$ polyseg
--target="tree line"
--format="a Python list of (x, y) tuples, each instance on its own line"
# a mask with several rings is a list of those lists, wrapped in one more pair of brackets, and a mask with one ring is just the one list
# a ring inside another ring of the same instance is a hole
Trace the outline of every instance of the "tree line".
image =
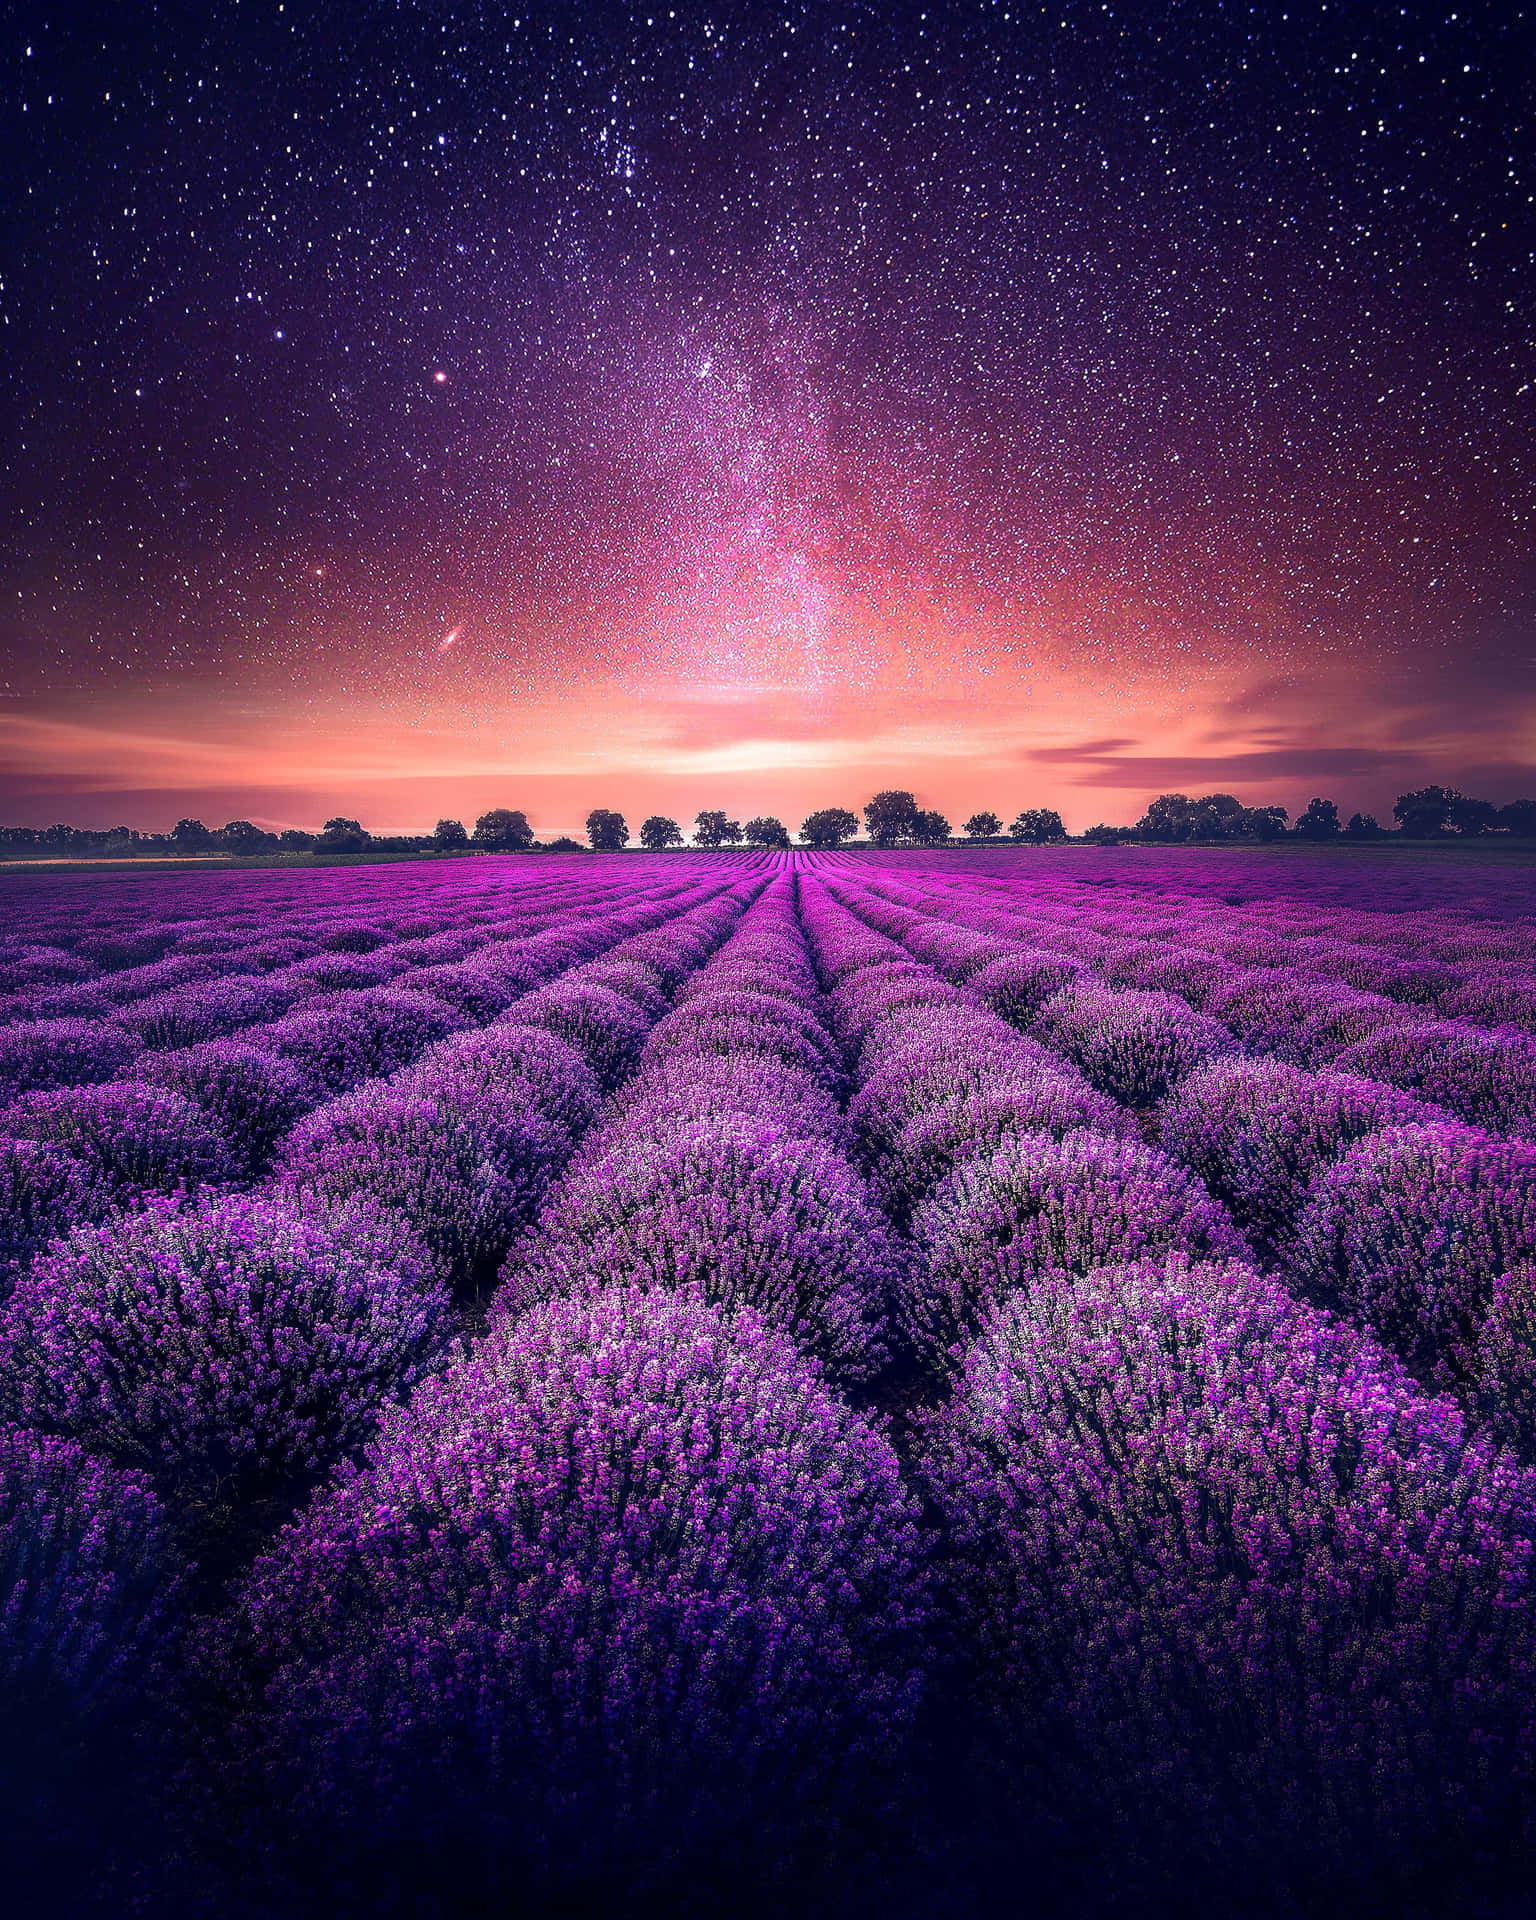
[[(440, 819), (431, 834), (374, 836), (354, 818), (334, 816), (316, 833), (294, 828), (275, 833), (240, 819), (215, 828), (185, 817), (168, 833), (143, 832), (123, 826), (108, 829), (0, 827), (0, 851), (37, 857), (114, 857), (214, 854), (250, 856), (284, 853), (541, 852), (619, 851), (629, 846), (631, 834), (622, 812), (595, 807), (586, 818), (586, 844), (566, 835), (542, 843), (522, 810), (494, 808), (477, 817), (472, 830), (456, 819)], [(1160, 794), (1135, 824), (1091, 826), (1081, 837), (1090, 843), (1209, 844), (1297, 839), (1314, 843), (1374, 839), (1392, 832), (1419, 839), (1505, 835), (1536, 838), (1536, 800), (1520, 799), (1501, 806), (1437, 784), (1400, 795), (1393, 808), (1394, 829), (1359, 811), (1344, 820), (1333, 800), (1315, 796), (1293, 822), (1283, 806), (1246, 807), (1231, 794)], [(863, 837), (874, 846), (940, 847), (957, 839), (943, 813), (921, 808), (908, 790), (886, 790), (863, 806)], [(707, 848), (788, 849), (793, 842), (786, 823), (768, 814), (737, 822), (722, 810), (704, 810), (693, 821), (692, 845)], [(1069, 838), (1060, 815), (1054, 808), (1021, 810), (1006, 827), (994, 811), (976, 811), (961, 826), (966, 844), (1052, 844)], [(800, 822), (797, 839), (806, 847), (835, 850), (860, 836), (860, 818), (847, 807), (824, 807)], [(654, 813), (639, 827), (639, 845), (657, 852), (689, 844), (679, 821)]]
[(1344, 821), (1334, 800), (1315, 796), (1292, 823), (1284, 806), (1246, 807), (1231, 794), (1216, 793), (1195, 798), (1179, 793), (1159, 795), (1133, 826), (1091, 826), (1082, 837), (1094, 843), (1143, 842), (1158, 844), (1239, 841), (1266, 842), (1288, 837), (1316, 843), (1380, 838), (1394, 831), (1408, 838), (1429, 839), (1499, 835), (1536, 838), (1536, 799), (1518, 799), (1501, 807), (1448, 786), (1432, 785), (1399, 795), (1393, 807), (1394, 827), (1384, 827), (1373, 815), (1357, 811)]

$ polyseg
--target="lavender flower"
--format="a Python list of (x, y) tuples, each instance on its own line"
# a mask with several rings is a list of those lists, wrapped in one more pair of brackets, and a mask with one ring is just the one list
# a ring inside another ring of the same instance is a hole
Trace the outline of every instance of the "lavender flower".
[(1226, 1058), (1199, 1066), (1171, 1095), (1162, 1112), (1162, 1146), (1191, 1167), (1232, 1210), (1257, 1244), (1276, 1251), (1283, 1246), (1319, 1169), (1364, 1134), (1436, 1116), (1433, 1108), (1398, 1090), (1337, 1071), (1310, 1073), (1274, 1059)]
[(0, 1130), (15, 1137), (54, 1143), (84, 1163), (93, 1182), (120, 1204), (149, 1193), (171, 1193), (233, 1178), (240, 1160), (233, 1140), (215, 1118), (168, 1088), (129, 1082), (118, 1082), (25, 1095), (0, 1114)]
[(8, 1398), (28, 1425), (68, 1435), (121, 1464), (151, 1472), (178, 1502), (243, 1501), (290, 1485), (329, 1463), (372, 1428), (381, 1404), (408, 1385), (446, 1309), (446, 1299), (427, 1252), (398, 1217), (359, 1197), (334, 1208), (282, 1196), (248, 1195), (148, 1211), (82, 1230), (37, 1259), (17, 1286), (0, 1332), (0, 1369)]
[(1167, 1252), (1220, 1257), (1242, 1253), (1245, 1245), (1223, 1209), (1186, 1170), (1155, 1150), (1132, 1141), (1077, 1131), (1057, 1140), (1046, 1134), (1015, 1135), (958, 1166), (913, 1212), (912, 1231), (920, 1259), (901, 1308), (907, 1339), (928, 1367), (941, 1371), (949, 1364), (957, 1344), (974, 1336), (996, 1304), (1049, 1276), (1085, 1272), (1106, 1262), (1132, 1261)]
[(504, 1281), (509, 1310), (552, 1294), (597, 1289), (615, 1280), (650, 1287), (698, 1287), (709, 1299), (735, 1310), (745, 1304), (786, 1330), (841, 1377), (858, 1382), (875, 1376), (887, 1359), (882, 1329), (887, 1301), (899, 1285), (900, 1257), (866, 1188), (834, 1147), (774, 1125), (770, 1114), (641, 1125), (632, 1109), (628, 1126), (586, 1149), (540, 1218), (538, 1232), (514, 1249)]
[(623, 1290), (554, 1302), (500, 1328), (446, 1375), (423, 1383), (409, 1409), (389, 1415), (364, 1472), (342, 1478), (257, 1564), (225, 1646), (230, 1776), (325, 1847), (392, 1846), (408, 1858), (470, 1833), (474, 1869), (570, 1881), (622, 1861), (643, 1871), (726, 1843), (759, 1845), (839, 1806), (906, 1731), (916, 1704), (925, 1601), (915, 1517), (889, 1445), (825, 1389), (784, 1339), (746, 1312), (727, 1323), (693, 1294)]
[(1450, 1403), (1428, 1399), (1373, 1345), (1248, 1271), (1169, 1262), (1048, 1280), (1009, 1299), (966, 1360), (952, 1399), (928, 1424), (925, 1477), (951, 1529), (957, 1597), (977, 1656), (980, 1694), (1004, 1743), (1048, 1743), (1053, 1791), (1082, 1797), (1230, 1868), (1245, 1855), (1279, 1882), (1375, 1870), (1441, 1850), (1495, 1851), (1516, 1844), (1530, 1814), (1536, 1703), (1531, 1562), (1536, 1539), (1536, 1480), (1509, 1455), (1468, 1436)]
[(1035, 1038), (1069, 1058), (1099, 1090), (1135, 1108), (1156, 1105), (1178, 1081), (1207, 1059), (1237, 1049), (1231, 1033), (1219, 1023), (1196, 1013), (1175, 995), (1112, 990), (1086, 982), (1065, 989), (1045, 1004), (1032, 1029)]
[(1326, 1297), (1335, 1297), (1378, 1331), (1418, 1371), (1447, 1385), (1456, 1378), (1455, 1350), (1487, 1311), (1491, 1287), (1501, 1274), (1536, 1257), (1536, 1146), (1490, 1138), (1462, 1125), (1430, 1123), (1395, 1127), (1362, 1139), (1319, 1174), (1298, 1227), (1290, 1264), (1295, 1274)]

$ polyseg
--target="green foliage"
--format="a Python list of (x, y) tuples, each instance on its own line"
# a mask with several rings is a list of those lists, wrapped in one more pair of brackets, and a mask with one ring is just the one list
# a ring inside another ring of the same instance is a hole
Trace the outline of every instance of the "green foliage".
[(316, 850), (325, 853), (347, 853), (360, 852), (369, 844), (371, 836), (355, 819), (338, 816), (326, 821), (316, 844)]
[(473, 835), (473, 844), (492, 851), (521, 851), (533, 847), (534, 833), (524, 813), (518, 810), (494, 809), (483, 814), (477, 819)]
[(1022, 810), (1010, 825), (1009, 832), (1013, 841), (1029, 844), (1043, 844), (1066, 839), (1066, 829), (1058, 811), (1047, 808)]
[(586, 829), (593, 851), (621, 851), (628, 843), (630, 835), (622, 814), (616, 811), (598, 808), (591, 811), (587, 817)]
[(245, 856), (275, 851), (278, 845), (277, 837), (246, 820), (234, 820), (229, 822), (218, 832), (217, 839), (228, 852)]
[(655, 851), (684, 844), (684, 837), (678, 822), (665, 816), (651, 815), (643, 822), (640, 831), (640, 843), (646, 849)]
[(870, 838), (876, 845), (884, 847), (915, 838), (914, 824), (919, 813), (915, 797), (910, 791), (888, 790), (877, 794), (863, 807), (866, 829)]
[(1315, 841), (1329, 840), (1337, 836), (1341, 829), (1338, 808), (1332, 800), (1313, 797), (1303, 814), (1297, 818), (1294, 830), (1298, 837)]
[(1452, 809), (1465, 798), (1457, 789), (1431, 785), (1399, 796), (1392, 810), (1404, 834), (1414, 838), (1433, 837), (1445, 831), (1450, 822)]
[(857, 817), (845, 807), (828, 807), (814, 812), (803, 821), (799, 830), (799, 839), (808, 846), (819, 848), (836, 848), (846, 839), (850, 839), (858, 833)]
[(738, 844), (744, 835), (740, 823), (730, 820), (724, 811), (700, 811), (695, 820), (695, 845), (712, 848), (728, 844)]

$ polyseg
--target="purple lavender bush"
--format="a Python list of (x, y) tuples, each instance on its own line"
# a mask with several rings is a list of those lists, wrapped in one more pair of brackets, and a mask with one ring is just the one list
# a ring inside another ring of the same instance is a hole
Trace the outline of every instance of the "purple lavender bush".
[(1062, 955), (1025, 950), (1008, 953), (994, 959), (971, 975), (968, 984), (974, 994), (1016, 1027), (1027, 1029), (1047, 1002), (1077, 980), (1083, 970), (1077, 961)]
[(1493, 1282), (1519, 1264), (1536, 1258), (1536, 1145), (1493, 1138), (1460, 1124), (1432, 1122), (1390, 1128), (1362, 1139), (1319, 1174), (1298, 1226), (1289, 1264), (1295, 1276), (1326, 1300), (1335, 1299), (1377, 1331), (1418, 1373), (1440, 1384), (1452, 1385), (1459, 1374), (1456, 1353), (1486, 1313)]
[(887, 1441), (830, 1394), (785, 1338), (747, 1312), (728, 1322), (692, 1293), (614, 1291), (551, 1302), (507, 1324), (387, 1418), (362, 1472), (346, 1474), (282, 1535), (251, 1575), (212, 1668), (224, 1681), (218, 1712), (230, 1783), (311, 1843), (317, 1863), (385, 1848), (441, 1896), (445, 1882), (514, 1890), (620, 1872), (628, 1883), (714, 1854), (773, 1853), (786, 1837), (833, 1819), (908, 1730), (917, 1701), (926, 1600), (915, 1511)]
[(1242, 1867), (1270, 1889), (1319, 1880), (1336, 1901), (1377, 1874), (1516, 1851), (1530, 1817), (1536, 1721), (1535, 1477), (1489, 1440), (1471, 1438), (1450, 1402), (1426, 1398), (1375, 1345), (1251, 1272), (1172, 1261), (1047, 1280), (1007, 1301), (966, 1359), (952, 1399), (929, 1420), (924, 1477), (950, 1528), (956, 1596), (978, 1663), (978, 1692), (1004, 1752), (1047, 1754), (1039, 1788), (1176, 1854), (1226, 1872)]
[(166, 1575), (160, 1507), (147, 1480), (92, 1458), (73, 1442), (0, 1424), (0, 1777), (9, 1793), (26, 1793), (34, 1783), (26, 1775), (39, 1741), (56, 1742), (64, 1726), (106, 1706), (138, 1677), (164, 1638), (174, 1601), (174, 1584)]
[(323, 1008), (302, 1008), (274, 1021), (246, 1030), (242, 1037), (251, 1044), (288, 1060), (304, 1075), (313, 1101), (348, 1091), (375, 1072), (378, 1065), (372, 1032), (365, 1017), (351, 1000)]
[(279, 1185), (302, 1205), (312, 1196), (334, 1203), (359, 1195), (400, 1214), (430, 1250), (446, 1278), (457, 1288), (473, 1290), (493, 1274), (506, 1252), (528, 1195), (497, 1164), (494, 1141), (458, 1105), (381, 1082), (372, 1082), (300, 1119), (282, 1144), (277, 1174)]
[(98, 1217), (109, 1205), (107, 1193), (86, 1164), (61, 1147), (41, 1141), (0, 1137), (0, 1307), (7, 1299), (16, 1280), (39, 1250), (77, 1224)]
[(0, 1379), (8, 1406), (25, 1425), (71, 1438), (123, 1466), (148, 1472), (176, 1505), (237, 1504), (288, 1488), (327, 1465), (371, 1430), (382, 1404), (410, 1383), (447, 1307), (432, 1261), (399, 1218), (361, 1198), (330, 1209), (307, 1197), (302, 1209), (282, 1196), (242, 1195), (144, 1211), (76, 1232), (39, 1256), (18, 1282), (0, 1327)]
[(839, 1052), (812, 1010), (791, 1005), (774, 995), (726, 988), (694, 999), (674, 1009), (652, 1032), (646, 1048), (647, 1063), (682, 1056), (753, 1052), (768, 1055), (818, 1076), (831, 1089), (841, 1086), (842, 1064)]
[(926, 1366), (942, 1373), (952, 1364), (957, 1344), (971, 1340), (998, 1304), (1050, 1277), (1081, 1273), (1111, 1261), (1128, 1262), (1175, 1251), (1199, 1258), (1241, 1255), (1247, 1249), (1225, 1211), (1185, 1169), (1155, 1149), (1130, 1140), (1076, 1131), (1059, 1140), (1042, 1133), (1007, 1136), (999, 1146), (964, 1161), (916, 1207), (910, 1227), (918, 1256), (900, 1314), (909, 1342)]
[(108, 1080), (125, 1069), (141, 1049), (138, 1039), (109, 1022), (84, 1019), (55, 1019), (21, 1022), (0, 1028), (0, 1103), (6, 1103), (23, 1093)]
[(500, 1025), (546, 1029), (575, 1048), (588, 1062), (604, 1087), (611, 1088), (632, 1073), (651, 1023), (631, 998), (577, 976), (559, 979), (517, 1001), (501, 1018)]
[(1163, 1108), (1161, 1144), (1190, 1167), (1234, 1213), (1255, 1244), (1273, 1252), (1282, 1247), (1307, 1199), (1316, 1172), (1357, 1139), (1382, 1129), (1436, 1116), (1432, 1108), (1396, 1089), (1333, 1070), (1311, 1073), (1275, 1059), (1238, 1057), (1213, 1060), (1195, 1070), (1175, 1089)]
[(1338, 1058), (1342, 1068), (1419, 1093), (1423, 1098), (1489, 1130), (1536, 1137), (1536, 1042), (1524, 1034), (1484, 1032), (1458, 1023), (1421, 1021), (1418, 1025), (1377, 1033), (1353, 1045)]
[(887, 1359), (882, 1328), (888, 1300), (898, 1288), (901, 1266), (897, 1248), (863, 1183), (834, 1146), (776, 1125), (768, 1112), (651, 1124), (638, 1106), (626, 1116), (626, 1124), (585, 1150), (540, 1218), (538, 1230), (512, 1251), (503, 1293), (510, 1311), (552, 1294), (597, 1290), (613, 1281), (653, 1288), (698, 1288), (713, 1302), (734, 1311), (746, 1306), (785, 1330), (844, 1380), (873, 1378)]
[(613, 1094), (609, 1104), (610, 1125), (658, 1127), (677, 1119), (701, 1123), (732, 1114), (752, 1121), (769, 1113), (776, 1128), (847, 1151), (849, 1130), (842, 1110), (818, 1073), (757, 1052), (690, 1055), (675, 1052), (665, 1059), (647, 1062), (640, 1075)]
[(1127, 1114), (1074, 1075), (1039, 1071), (975, 1085), (930, 1099), (896, 1133), (876, 1164), (876, 1177), (891, 1209), (903, 1218), (959, 1163), (997, 1148), (1016, 1135), (1042, 1133), (1059, 1137), (1082, 1130), (1102, 1135), (1122, 1135), (1131, 1132)]
[(520, 1160), (528, 1119), (533, 1118), (559, 1138), (562, 1159), (592, 1122), (601, 1103), (601, 1086), (587, 1061), (565, 1041), (544, 1029), (497, 1025), (455, 1037), (423, 1055), (398, 1084), (462, 1109), (486, 1134), (499, 1161)]
[(1232, 1035), (1223, 1025), (1198, 1013), (1172, 994), (1116, 990), (1085, 980), (1058, 993), (1042, 1009), (1031, 1031), (1034, 1037), (1072, 1062), (1098, 1090), (1133, 1108), (1153, 1107), (1186, 1075), (1207, 1060), (1237, 1048)]
[(247, 1044), (241, 1037), (229, 1037), (171, 1051), (141, 1055), (132, 1068), (134, 1081), (169, 1089), (195, 1104), (218, 1124), (237, 1147), (244, 1161), (242, 1171), (253, 1175), (265, 1167), (280, 1137), (310, 1102), (310, 1082), (292, 1062)]
[(234, 1142), (216, 1118), (172, 1090), (127, 1080), (25, 1095), (0, 1114), (0, 1133), (56, 1144), (81, 1161), (114, 1202), (126, 1205), (141, 1195), (184, 1191), (234, 1178), (241, 1159)]

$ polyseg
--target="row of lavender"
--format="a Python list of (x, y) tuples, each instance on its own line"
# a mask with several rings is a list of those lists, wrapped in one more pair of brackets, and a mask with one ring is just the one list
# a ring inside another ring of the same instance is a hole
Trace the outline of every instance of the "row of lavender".
[[(1295, 1000), (1275, 968), (1244, 982), (1243, 1005), (1269, 1007), (1265, 1032), (1195, 1010), (1191, 998), (1233, 1012), (1233, 999), (1190, 988), (1190, 997), (1115, 985), (1149, 944), (1145, 926), (1121, 909), (1118, 942), (1048, 917), (1032, 897), (1013, 912), (945, 890), (937, 894), (946, 919), (932, 919), (933, 888), (903, 899), (885, 882), (850, 894), (871, 925), (898, 937), (1039, 1044), (1078, 1066), (1095, 1086), (1129, 1109), (1231, 1209), (1257, 1256), (1310, 1298), (1364, 1320), (1428, 1385), (1455, 1390), (1507, 1440), (1536, 1444), (1536, 1191), (1527, 1076), (1536, 1084), (1525, 1036), (1479, 1035), (1504, 1063), (1495, 1079), (1449, 1079), (1430, 1023), (1396, 1026), (1390, 1075), (1368, 1053), (1371, 1042), (1342, 1046), (1305, 986), (1298, 990), (1307, 1011), (1288, 1029)], [(1215, 963), (1186, 953), (1191, 982)], [(1514, 1107), (1512, 1139), (1498, 1127)], [(1082, 953), (1092, 943), (1094, 972)]]
[[(909, 1289), (896, 1317), (938, 1392), (917, 1425), (916, 1467), (949, 1543), (944, 1583), (962, 1627), (974, 1698), (993, 1732), (1011, 1809), (1023, 1797), (1065, 1819), (1086, 1804), (1118, 1818), (1123, 1846), (1207, 1864), (1219, 1877), (1255, 1854), (1282, 1897), (1308, 1881), (1362, 1895), (1396, 1862), (1412, 1875), (1522, 1857), (1529, 1838), (1536, 1643), (1536, 1473), (1447, 1400), (1432, 1398), (1366, 1331), (1298, 1296), (1297, 1280), (1340, 1251), (1364, 1321), (1365, 1272), (1430, 1289), (1448, 1261), (1462, 1281), (1489, 1281), (1536, 1248), (1536, 1152), (1434, 1116), (1396, 1089), (1241, 1057), (1197, 1018), (1135, 1020), (1168, 1009), (1058, 980), (1027, 1015), (1016, 997), (1019, 957), (952, 941), (953, 930), (838, 879), (804, 882), (805, 917), (853, 1067), (851, 1118), (876, 1184), (912, 1238)], [(1297, 1207), (1319, 1169), (1298, 1267), (1266, 1273), (1274, 1219), (1252, 1196)]]
[[(761, 883), (737, 872), (651, 902), (644, 893), (497, 952), (475, 1012), (503, 1011), (478, 1029), (455, 1000), (432, 1001), (437, 1016), (401, 1032), (367, 988), (353, 1005), (317, 1010), (349, 1024), (328, 1071), (298, 1075), (268, 1028), (192, 1047), (181, 1058), (202, 1070), (216, 1054), (218, 1102), (176, 1100), (177, 1140), (198, 1139), (207, 1150), (190, 1156), (142, 1121), (160, 1099), (167, 1055), (134, 1063), (148, 1078), (22, 1096), (3, 1117), (13, 1202), (41, 1189), (40, 1162), (69, 1168), (77, 1219), (13, 1222), (0, 1373), (6, 1416), (0, 1557), (7, 1706), (0, 1762), (22, 1753), (21, 1779), (66, 1718), (85, 1722), (145, 1683), (183, 1627), (194, 1590), (177, 1570), (188, 1546), (215, 1550), (270, 1527), (315, 1478), (362, 1443), (383, 1410), (438, 1360), (458, 1301), (473, 1296), (597, 1109), (603, 1084), (622, 1076), (670, 989), (716, 945)], [(265, 1097), (288, 1075), (281, 1111)], [(75, 1230), (39, 1252), (38, 1244), (69, 1223)]]
[[(635, 886), (587, 886), (572, 880), (510, 890), (444, 884), (404, 905), (380, 895), (378, 876), (362, 875), (302, 916), (311, 933), (350, 944), (294, 959), (297, 917), (264, 891), (249, 909), (243, 938), (226, 914), (219, 966), (244, 969), (215, 980), (164, 986), (164, 959), (107, 975), (119, 1001), (108, 1009), (0, 1026), (0, 1287), (55, 1232), (150, 1193), (245, 1182), (259, 1175), (278, 1137), (302, 1113), (369, 1076), (399, 1068), (446, 1034), (493, 1018), (516, 999), (642, 924), (633, 915), (648, 910), (657, 921), (727, 877), (686, 881), (652, 870)], [(118, 939), (117, 954), (139, 952), (151, 936), (143, 926)], [(431, 900), (439, 917), (437, 934), (418, 932)], [(184, 923), (156, 922), (152, 944)], [(611, 922), (613, 906), (630, 917)]]

